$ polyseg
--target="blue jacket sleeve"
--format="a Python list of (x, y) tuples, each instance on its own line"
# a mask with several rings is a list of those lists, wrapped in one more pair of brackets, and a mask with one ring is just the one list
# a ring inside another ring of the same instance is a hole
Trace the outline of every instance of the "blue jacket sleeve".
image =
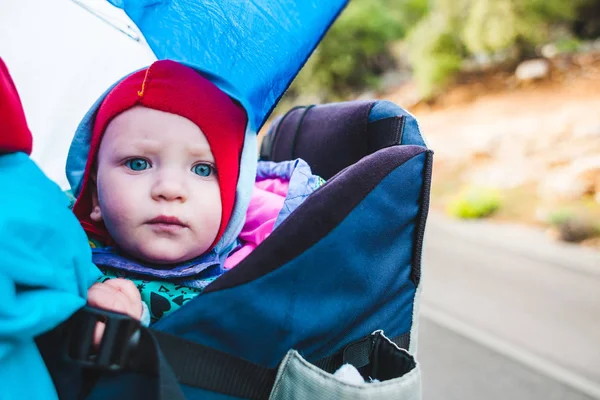
[[(57, 185), (50, 181), (27, 155), (19, 153), (0, 156), (0, 186), (2, 193), (0, 200), (0, 378), (3, 383), (3, 395), (14, 391), (15, 397), (21, 396), (24, 387), (32, 387), (24, 380), (36, 375), (36, 391), (43, 391), (44, 383), (51, 382), (34, 342), (35, 337), (53, 328), (68, 318), (79, 308), (85, 304), (87, 290), (101, 273), (91, 261), (91, 253), (86, 236), (75, 217), (68, 208), (68, 200)], [(53, 393), (51, 387), (46, 389)]]

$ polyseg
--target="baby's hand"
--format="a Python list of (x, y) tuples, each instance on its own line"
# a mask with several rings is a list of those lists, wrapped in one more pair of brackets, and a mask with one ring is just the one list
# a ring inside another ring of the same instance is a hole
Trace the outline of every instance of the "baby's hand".
[[(128, 315), (138, 320), (142, 317), (142, 303), (140, 294), (133, 282), (120, 278), (115, 279), (110, 279), (102, 283), (95, 283), (88, 291), (88, 304), (94, 307), (100, 308)], [(94, 343), (97, 347), (101, 340), (105, 327), (105, 323), (99, 322), (96, 327), (94, 335)]]

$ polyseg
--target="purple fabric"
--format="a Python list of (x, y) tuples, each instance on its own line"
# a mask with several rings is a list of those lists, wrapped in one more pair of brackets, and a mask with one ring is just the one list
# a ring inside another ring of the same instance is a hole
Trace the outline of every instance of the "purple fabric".
[(308, 196), (322, 185), (322, 179), (312, 173), (311, 168), (304, 160), (300, 159), (295, 160), (279, 162), (280, 163), (260, 161), (258, 165), (257, 181), (269, 178), (281, 178), (290, 182), (284, 204), (273, 228), (277, 228)]
[(219, 262), (218, 256), (212, 251), (195, 259), (175, 265), (170, 265), (166, 266), (162, 265), (149, 264), (126, 257), (120, 254), (113, 247), (92, 249), (92, 259), (93, 263), (99, 266), (103, 266), (151, 277), (163, 279), (176, 279), (193, 277), (196, 278), (202, 277), (203, 278), (219, 275), (223, 272)]
[(368, 154), (369, 150), (368, 139), (368, 130), (369, 114), (374, 101), (353, 101), (321, 105), (313, 107), (300, 107), (290, 111), (274, 127), (277, 131), (274, 139), (271, 157), (272, 161), (283, 161), (301, 157), (310, 165), (313, 172), (327, 180), (345, 167), (355, 163)]

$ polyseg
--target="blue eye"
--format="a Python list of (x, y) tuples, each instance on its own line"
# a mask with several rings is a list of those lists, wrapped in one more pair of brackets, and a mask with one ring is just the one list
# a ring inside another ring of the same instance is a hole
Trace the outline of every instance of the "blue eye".
[(125, 165), (129, 168), (134, 171), (141, 171), (149, 168), (150, 166), (148, 161), (141, 158), (136, 158), (126, 161)]
[(192, 169), (192, 171), (196, 174), (203, 177), (207, 177), (211, 175), (213, 172), (213, 167), (209, 164), (203, 163), (195, 165)]

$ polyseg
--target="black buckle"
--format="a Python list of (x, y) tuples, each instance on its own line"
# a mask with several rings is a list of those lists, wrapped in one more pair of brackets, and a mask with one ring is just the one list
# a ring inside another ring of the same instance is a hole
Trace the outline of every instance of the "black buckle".
[[(127, 365), (131, 354), (136, 348), (139, 342), (140, 334), (140, 322), (126, 315), (92, 307), (85, 306), (74, 314), (66, 326), (66, 335), (64, 355), (67, 360), (86, 368), (100, 369), (106, 371), (118, 371), (124, 369)], [(94, 332), (97, 322), (105, 322), (105, 329), (97, 351), (94, 346)]]

